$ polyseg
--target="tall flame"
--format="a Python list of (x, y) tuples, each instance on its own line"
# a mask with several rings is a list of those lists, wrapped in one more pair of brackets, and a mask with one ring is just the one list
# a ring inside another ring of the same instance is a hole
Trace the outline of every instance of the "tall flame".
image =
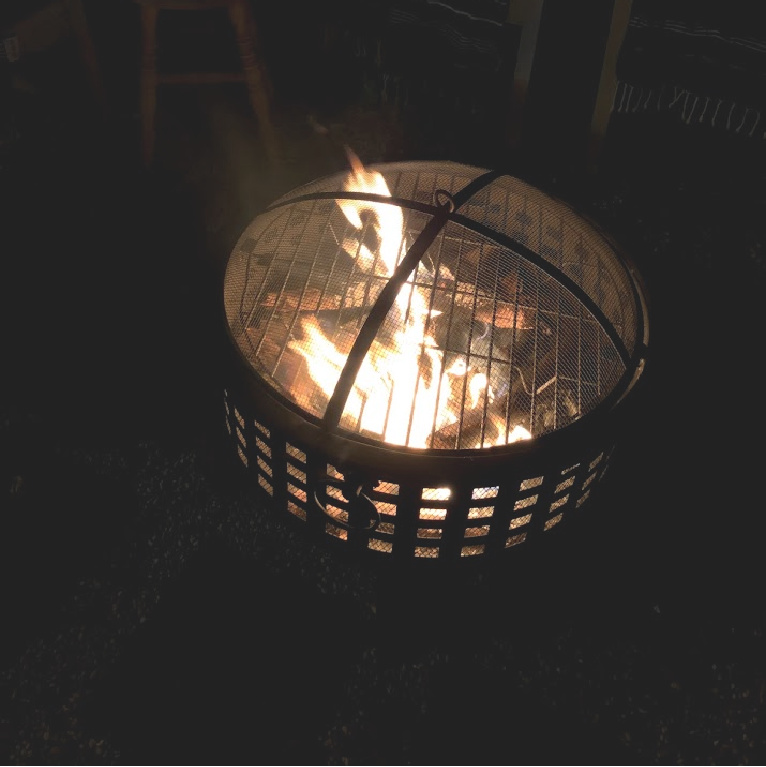
[[(378, 333), (363, 361), (344, 407), (343, 422), (381, 436), (387, 443), (427, 448), (433, 432), (457, 422), (464, 396), (468, 407), (477, 408), (484, 399), (492, 401), (492, 391), (486, 374), (468, 370), (464, 359), (459, 359), (445, 369), (444, 353), (428, 331), (430, 320), (438, 312), (430, 310), (424, 289), (416, 285), (413, 273), (400, 289), (392, 311), (398, 314), (395, 330), (387, 334)], [(338, 204), (346, 219), (357, 232), (357, 237), (344, 242), (344, 247), (364, 273), (389, 277), (393, 275), (403, 253), (405, 238), (404, 218), (401, 206), (372, 200), (339, 200)], [(302, 340), (291, 339), (288, 346), (304, 360), (311, 378), (327, 398), (332, 395), (347, 357), (325, 333), (315, 318), (301, 319)], [(351, 150), (347, 149), (350, 171), (344, 182), (344, 191), (369, 193), (384, 197), (392, 196), (383, 174), (366, 168)], [(362, 242), (366, 222), (372, 228), (378, 243), (375, 252)], [(508, 439), (503, 429), (495, 444), (504, 444), (520, 437), (512, 432)]]
[[(383, 203), (353, 200), (339, 200), (338, 204), (350, 224), (360, 231), (363, 227), (362, 213), (369, 211), (374, 217), (373, 227), (380, 241), (378, 251), (381, 264), (377, 264), (377, 259), (367, 246), (363, 245), (359, 249), (359, 255), (363, 261), (362, 266), (368, 268), (376, 268), (376, 272), (391, 276), (396, 268), (401, 247), (404, 222), (402, 210), (399, 206)], [(366, 170), (357, 155), (347, 147), (346, 151), (351, 169), (343, 184), (344, 191), (368, 193), (386, 197), (392, 197), (382, 173)]]

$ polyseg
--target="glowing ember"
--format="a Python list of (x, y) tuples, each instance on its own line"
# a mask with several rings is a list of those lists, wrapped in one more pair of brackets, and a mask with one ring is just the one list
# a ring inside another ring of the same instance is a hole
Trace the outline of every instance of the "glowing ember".
[[(479, 436), (474, 447), (478, 448), (504, 444), (532, 437), (528, 431), (487, 412), (487, 405), (495, 399), (487, 374), (471, 369), (461, 355), (447, 363), (445, 352), (434, 338), (433, 321), (441, 312), (429, 306), (430, 286), (416, 284), (417, 269), (402, 286), (386, 321), (386, 332), (380, 332), (365, 356), (345, 404), (341, 426), (377, 435), (390, 444), (422, 448), (430, 447), (438, 430), (461, 428), (464, 409), (481, 414), (491, 428)], [(406, 233), (402, 209), (398, 205), (366, 200), (338, 200), (339, 207), (358, 236), (343, 239), (343, 248), (365, 274), (391, 278), (405, 252)], [(304, 361), (310, 378), (327, 398), (331, 397), (347, 359), (348, 338), (343, 344), (337, 333), (329, 337), (316, 318), (303, 316), (299, 329), (288, 342), (288, 347)], [(392, 196), (383, 174), (366, 169), (352, 150), (347, 150), (351, 170), (344, 182), (344, 191), (369, 193), (384, 197)], [(507, 327), (506, 318), (495, 311), (497, 327)], [(371, 230), (377, 243), (373, 248), (365, 234)], [(520, 314), (511, 318), (511, 325), (519, 320)]]

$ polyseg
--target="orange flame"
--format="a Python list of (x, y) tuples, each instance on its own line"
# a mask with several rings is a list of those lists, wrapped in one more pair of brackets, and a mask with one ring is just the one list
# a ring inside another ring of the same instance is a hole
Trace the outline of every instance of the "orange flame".
[[(399, 258), (403, 237), (403, 213), (399, 206), (369, 201), (339, 200), (338, 204), (350, 224), (360, 232), (363, 227), (362, 213), (369, 212), (374, 216), (373, 228), (380, 241), (379, 258), (364, 244), (350, 254), (361, 259), (361, 266), (389, 276), (393, 274)], [(342, 186), (345, 191), (371, 193), (391, 198), (391, 193), (382, 174), (365, 169), (359, 158), (350, 148), (345, 147), (351, 170)]]
[[(462, 407), (464, 390), (468, 406), (475, 409), (485, 400), (492, 403), (493, 393), (486, 374), (468, 370), (464, 359), (459, 358), (446, 370), (444, 354), (428, 331), (430, 319), (438, 313), (429, 309), (426, 290), (416, 285), (412, 274), (398, 292), (393, 311), (400, 314), (396, 329), (383, 340), (376, 337), (365, 357), (345, 405), (341, 425), (378, 435), (387, 443), (425, 448), (436, 430), (456, 423)], [(357, 235), (343, 245), (364, 273), (392, 277), (401, 256), (405, 239), (404, 217), (400, 206), (382, 202), (362, 200), (338, 200), (338, 205)], [(301, 319), (302, 340), (291, 339), (288, 346), (304, 360), (310, 377), (326, 397), (331, 397), (346, 361), (346, 355), (322, 329), (316, 319)], [(363, 192), (391, 198), (391, 193), (382, 173), (365, 168), (355, 153), (347, 148), (350, 171), (343, 184), (344, 191)], [(366, 213), (379, 242), (375, 252), (361, 242)], [(515, 431), (506, 439), (505, 428), (498, 430), (497, 442), (479, 444), (475, 447), (506, 443), (522, 437)], [(458, 380), (466, 383), (455, 387)]]

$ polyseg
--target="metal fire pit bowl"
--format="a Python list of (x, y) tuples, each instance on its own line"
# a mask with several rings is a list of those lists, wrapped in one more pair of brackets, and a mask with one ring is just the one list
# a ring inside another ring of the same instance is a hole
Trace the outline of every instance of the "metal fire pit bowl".
[(485, 557), (537, 539), (578, 514), (603, 476), (619, 438), (635, 412), (648, 344), (647, 302), (640, 274), (609, 237), (567, 205), (512, 175), (449, 162), (403, 162), (364, 167), (351, 155), (352, 171), (317, 180), (282, 196), (248, 226), (228, 259), (222, 297), (232, 360), (224, 397), (226, 425), (233, 449), (269, 508), (298, 520), (306, 530), (362, 556), (386, 560), (450, 560)]

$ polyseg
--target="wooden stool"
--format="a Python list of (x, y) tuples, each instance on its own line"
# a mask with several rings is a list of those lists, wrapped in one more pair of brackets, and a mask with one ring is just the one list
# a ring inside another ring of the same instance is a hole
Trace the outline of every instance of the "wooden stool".
[(30, 15), (22, 15), (23, 3), (17, 3), (18, 10), (15, 15), (12, 9), (7, 21), (8, 29), (12, 28), (18, 41), (22, 54), (38, 53), (51, 47), (63, 38), (74, 37), (91, 89), (102, 115), (106, 115), (107, 102), (102, 74), (86, 14), (81, 0), (46, 0), (32, 5), (37, 6)]
[[(258, 55), (256, 28), (248, 0), (135, 0), (141, 7), (142, 53), (140, 92), (140, 102), (142, 126), (142, 159), (145, 166), (151, 165), (154, 153), (157, 86), (167, 84), (199, 84), (243, 82), (247, 84), (251, 106), (259, 122), (261, 134), (270, 161), (276, 163), (278, 159), (277, 141), (271, 121), (270, 112), (269, 86)], [(233, 73), (199, 72), (164, 74), (157, 71), (157, 19), (160, 11), (192, 11), (207, 10), (215, 8), (225, 9), (236, 36), (242, 71)]]

